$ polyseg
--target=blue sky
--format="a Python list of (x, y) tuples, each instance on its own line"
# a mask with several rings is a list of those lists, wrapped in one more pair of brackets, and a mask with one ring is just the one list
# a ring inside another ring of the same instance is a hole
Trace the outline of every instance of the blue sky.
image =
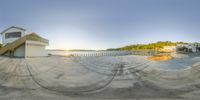
[(173, 41), (196, 42), (200, 42), (200, 27), (200, 0), (0, 0), (0, 30), (3, 30), (8, 27), (13, 26), (19, 26), (25, 28), (30, 32), (35, 32), (45, 38), (49, 39), (50, 43), (48, 48), (53, 49), (99, 49), (114, 48), (126, 45), (132, 44), (143, 43), (147, 43), (159, 41), (167, 41), (165, 40)]

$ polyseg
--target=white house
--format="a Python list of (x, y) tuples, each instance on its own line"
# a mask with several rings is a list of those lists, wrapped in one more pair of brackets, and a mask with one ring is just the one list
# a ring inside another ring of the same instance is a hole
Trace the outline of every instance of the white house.
[(1, 32), (2, 37), (2, 41), (3, 47), (0, 51), (0, 55), (4, 55), (14, 57), (32, 57), (43, 56), (47, 56), (47, 54), (45, 48), (48, 44), (49, 46), (49, 42), (48, 40), (41, 37), (35, 33), (31, 33), (27, 34), (26, 29), (25, 29), (18, 27), (13, 26), (11, 27), (10, 27)]
[(176, 49), (178, 52), (181, 51), (187, 52), (191, 52), (195, 53), (196, 52), (200, 52), (200, 44), (198, 43), (191, 43), (187, 44), (177, 44)]

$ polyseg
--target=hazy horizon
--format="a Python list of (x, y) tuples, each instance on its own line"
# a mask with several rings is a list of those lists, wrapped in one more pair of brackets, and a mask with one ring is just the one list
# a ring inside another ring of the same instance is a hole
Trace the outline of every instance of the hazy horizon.
[(110, 48), (116, 48), (121, 47), (126, 45), (137, 44), (143, 44), (160, 41), (170, 41), (175, 42), (179, 41), (186, 42), (200, 42), (198, 38), (200, 35), (200, 30), (198, 26), (200, 26), (200, 13), (199, 11), (200, 7), (199, 5), (200, 1), (196, 0), (165, 0), (110, 0), (43, 0), (21, 0), (17, 1), (9, 0), (0, 0), (0, 32), (11, 26), (17, 26), (25, 28), (29, 32), (36, 32), (41, 36), (45, 38), (49, 39), (50, 43), (48, 49), (81, 49), (104, 50)]

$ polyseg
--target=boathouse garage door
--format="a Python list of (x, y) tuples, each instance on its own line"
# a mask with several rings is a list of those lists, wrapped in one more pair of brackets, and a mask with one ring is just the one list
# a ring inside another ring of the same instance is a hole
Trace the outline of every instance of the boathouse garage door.
[(27, 55), (25, 56), (29, 57), (33, 57), (42, 56), (46, 56), (45, 47), (44, 45), (39, 45), (31, 44), (27, 44), (26, 50), (27, 49), (26, 53)]

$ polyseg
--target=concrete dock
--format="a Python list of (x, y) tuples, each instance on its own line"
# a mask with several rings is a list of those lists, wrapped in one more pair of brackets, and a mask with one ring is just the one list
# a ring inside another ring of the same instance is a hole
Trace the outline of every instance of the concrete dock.
[[(136, 56), (130, 55), (128, 56), (113, 56), (91, 57), (61, 57), (57, 56), (34, 58), (26, 58), (28, 59), (18, 58), (0, 57), (0, 100), (69, 100), (112, 100), (132, 100), (136, 99), (147, 100), (152, 100), (159, 99), (168, 100), (175, 99), (173, 100), (188, 99), (198, 99), (200, 92), (200, 69), (200, 57), (196, 56), (192, 57), (187, 57), (179, 59), (173, 59), (173, 61), (158, 62), (146, 60), (146, 56)], [(172, 65), (176, 66), (180, 65), (180, 68), (174, 67)], [(183, 62), (187, 61), (187, 63)]]

